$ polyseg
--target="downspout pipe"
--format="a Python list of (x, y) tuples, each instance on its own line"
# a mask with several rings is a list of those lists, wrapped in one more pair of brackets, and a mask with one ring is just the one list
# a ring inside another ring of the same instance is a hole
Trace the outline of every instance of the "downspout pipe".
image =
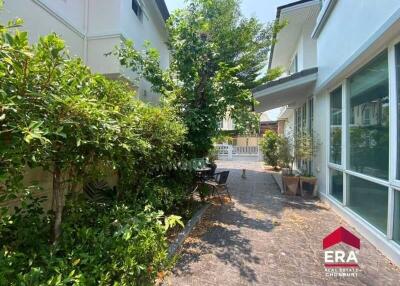
[(89, 0), (85, 0), (84, 5), (84, 28), (83, 32), (84, 36), (83, 51), (83, 58), (85, 65), (88, 65), (88, 34), (89, 16)]

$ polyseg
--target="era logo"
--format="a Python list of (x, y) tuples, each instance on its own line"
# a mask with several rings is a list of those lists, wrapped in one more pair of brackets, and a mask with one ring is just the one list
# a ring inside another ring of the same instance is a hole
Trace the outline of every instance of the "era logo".
[(358, 267), (358, 260), (355, 251), (350, 251), (346, 252), (342, 250), (325, 250), (327, 249), (337, 244), (342, 243), (346, 244), (356, 249), (360, 249), (360, 239), (344, 228), (340, 227), (323, 239), (323, 248), (325, 251), (324, 256), (325, 263), (325, 267), (345, 267), (349, 268)]
[(339, 251), (325, 251), (325, 263), (353, 263), (357, 264), (358, 262), (356, 255), (354, 251), (351, 251), (347, 254), (347, 256), (345, 251), (337, 250)]

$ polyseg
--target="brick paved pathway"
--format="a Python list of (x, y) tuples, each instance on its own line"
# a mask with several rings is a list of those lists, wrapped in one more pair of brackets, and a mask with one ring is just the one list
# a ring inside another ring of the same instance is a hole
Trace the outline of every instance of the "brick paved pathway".
[[(394, 266), (367, 241), (324, 204), (317, 201), (305, 201), (300, 198), (292, 198), (281, 195), (272, 177), (263, 170), (260, 163), (252, 162), (219, 162), (218, 166), (230, 170), (229, 186), (233, 197), (233, 204), (215, 205), (208, 210), (202, 222), (186, 241), (179, 260), (173, 272), (165, 281), (166, 285), (182, 286), (233, 285), (358, 285), (400, 285), (400, 270)], [(358, 257), (362, 269), (357, 278), (340, 278), (326, 277), (323, 266), (322, 238), (341, 225), (345, 227), (361, 238), (361, 250)], [(241, 179), (241, 168), (247, 168), (247, 179)]]

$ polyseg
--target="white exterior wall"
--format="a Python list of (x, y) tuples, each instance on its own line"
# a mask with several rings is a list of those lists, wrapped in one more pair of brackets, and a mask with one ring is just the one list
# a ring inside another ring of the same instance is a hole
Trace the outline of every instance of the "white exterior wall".
[(329, 182), (327, 179), (327, 167), (329, 139), (329, 131), (327, 127), (329, 119), (329, 94), (324, 94), (314, 98), (314, 118), (313, 127), (316, 134), (320, 143), (319, 150), (315, 159), (313, 163), (313, 171), (315, 175), (318, 179), (318, 189), (320, 193), (326, 194), (327, 192)]
[[(37, 42), (39, 37), (54, 32), (58, 34), (64, 39), (69, 50), (72, 56), (83, 57), (84, 49), (83, 34), (80, 33), (78, 29), (83, 22), (80, 18), (82, 13), (78, 12), (74, 17), (71, 13), (64, 12), (66, 19), (63, 19), (60, 15), (59, 17), (51, 10), (46, 10), (39, 0), (13, 0), (11, 1), (5, 1), (4, 9), (0, 13), (0, 21), (4, 23), (11, 19), (20, 18), (24, 19), (24, 26), (21, 28), (29, 33), (29, 38), (31, 42)], [(79, 0), (69, 0), (72, 2), (66, 2), (59, 0), (50, 1), (48, 0), (42, 2), (52, 2), (51, 8), (59, 11), (66, 10), (73, 11), (72, 8), (81, 9), (79, 5)], [(70, 18), (78, 22), (73, 24), (69, 22)], [(67, 4), (71, 4), (70, 8), (66, 9)]]
[(310, 21), (305, 24), (305, 25), (302, 32), (302, 39), (303, 37), (302, 45), (303, 43), (302, 52), (303, 50), (302, 59), (302, 69), (307, 69), (312, 68), (317, 66), (317, 41), (311, 38), (310, 34), (311, 35), (315, 25), (315, 21)]
[(154, 1), (143, 1), (143, 20), (139, 19), (132, 9), (132, 0), (10, 0), (5, 2), (4, 11), (0, 11), (0, 21), (4, 22), (19, 17), (25, 20), (25, 24), (21, 29), (29, 32), (31, 42), (37, 42), (39, 37), (54, 32), (60, 35), (65, 41), (71, 55), (75, 57), (81, 57), (94, 73), (109, 74), (115, 78), (119, 73), (129, 80), (136, 86), (139, 97), (145, 101), (155, 103), (159, 102), (159, 95), (152, 92), (150, 83), (143, 80), (135, 81), (136, 76), (131, 72), (121, 67), (116, 57), (112, 56), (105, 57), (105, 54), (111, 52), (124, 39), (133, 40), (136, 48), (142, 49), (145, 41), (149, 41), (152, 47), (156, 48), (160, 53), (160, 64), (165, 70), (169, 65), (169, 52), (166, 44), (167, 40), (167, 34), (164, 21), (160, 12)]
[(292, 108), (289, 113), (288, 117), (285, 121), (284, 134), (285, 137), (288, 137), (293, 136), (294, 126), (294, 111)]
[[(298, 71), (303, 71), (301, 70), (312, 68), (317, 66), (317, 45), (315, 40), (311, 38), (311, 34), (315, 23), (312, 21), (306, 23), (298, 40), (297, 47), (292, 56), (292, 60), (297, 53), (298, 59)], [(291, 62), (289, 62), (287, 67), (289, 67)]]
[(396, 10), (400, 8), (400, 1), (396, 0), (369, 0), (367, 1), (338, 1), (321, 32), (317, 40), (318, 75), (317, 89), (323, 83), (342, 65), (385, 23)]

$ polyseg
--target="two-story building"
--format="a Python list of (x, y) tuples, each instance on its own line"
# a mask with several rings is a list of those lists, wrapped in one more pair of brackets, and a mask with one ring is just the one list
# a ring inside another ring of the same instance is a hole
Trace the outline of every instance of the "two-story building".
[(388, 0), (350, 1), (344, 0), (302, 0), (278, 8), (276, 20), (287, 20), (288, 24), (276, 36), (277, 42), (274, 46), (270, 60), (270, 68), (281, 66), (286, 72), (281, 78), (254, 89), (254, 96), (261, 102), (257, 111), (261, 112), (282, 106), (282, 111), (279, 117), (279, 128), (282, 133), (305, 131), (315, 133), (321, 142), (318, 153), (312, 164), (312, 171), (318, 179), (320, 197), (327, 202), (380, 250), (396, 263), (400, 265), (400, 143), (400, 16), (400, 0)]
[(169, 51), (167, 45), (167, 33), (164, 21), (170, 16), (164, 0), (35, 0), (11, 0), (5, 2), (4, 8), (0, 14), (0, 21), (4, 22), (19, 17), (25, 21), (22, 29), (29, 32), (30, 40), (35, 43), (40, 36), (54, 32), (60, 35), (65, 41), (72, 56), (79, 57), (95, 72), (103, 74), (112, 79), (121, 77), (130, 81), (141, 99), (148, 102), (157, 103), (160, 96), (151, 91), (151, 85), (144, 80), (138, 80), (133, 73), (121, 67), (117, 58), (113, 56), (104, 56), (126, 39), (132, 40), (137, 48), (141, 49), (146, 41), (150, 42), (152, 47), (156, 48), (160, 53), (161, 66), (166, 69), (169, 65)]

